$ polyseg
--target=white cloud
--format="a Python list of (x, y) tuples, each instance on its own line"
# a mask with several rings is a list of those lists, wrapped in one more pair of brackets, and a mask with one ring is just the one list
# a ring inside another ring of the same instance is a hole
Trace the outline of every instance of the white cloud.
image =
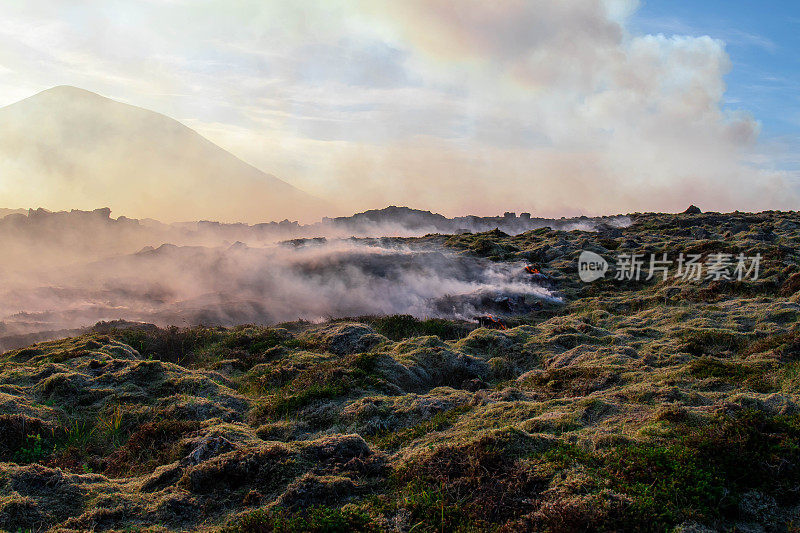
[(32, 91), (67, 82), (176, 117), (258, 167), (341, 204), (345, 210), (380, 206), (385, 203), (406, 204), (452, 213), (534, 209), (547, 214), (622, 212), (649, 209), (675, 210), (691, 203), (714, 209), (789, 207), (798, 197), (783, 183), (788, 175), (758, 158), (758, 122), (748, 114), (723, 112), (724, 76), (731, 66), (723, 41), (704, 36), (633, 35), (626, 25), (638, 2), (627, 0), (505, 0), (501, 2), (458, 0), (253, 2), (61, 2), (38, 0), (0, 7), (0, 105)]

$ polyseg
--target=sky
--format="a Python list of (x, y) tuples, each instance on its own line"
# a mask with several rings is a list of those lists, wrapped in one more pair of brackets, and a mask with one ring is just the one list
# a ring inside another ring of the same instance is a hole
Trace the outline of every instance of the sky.
[(727, 88), (723, 103), (724, 109), (750, 111), (761, 124), (761, 141), (777, 151), (782, 149), (783, 153), (771, 152), (776, 167), (800, 171), (800, 42), (800, 3), (784, 0), (759, 3), (742, 0), (707, 0), (700, 2), (681, 0), (651, 1), (643, 3), (632, 19), (631, 29), (643, 33), (682, 34), (696, 36), (709, 35), (725, 42), (732, 66), (725, 78)]
[[(691, 203), (713, 210), (797, 209), (800, 177), (800, 58), (800, 5), (793, 2), (653, 0), (503, 0), (341, 0), (263, 1), (171, 0), (119, 1), (7, 0), (0, 5), (0, 107), (56, 85), (72, 85), (174, 117), (249, 163), (337, 206), (337, 215), (389, 205), (406, 205), (453, 215), (527, 211), (546, 217), (682, 210)], [(0, 190), (0, 204), (25, 202), (25, 190)], [(114, 205), (115, 198), (98, 195), (97, 205)]]

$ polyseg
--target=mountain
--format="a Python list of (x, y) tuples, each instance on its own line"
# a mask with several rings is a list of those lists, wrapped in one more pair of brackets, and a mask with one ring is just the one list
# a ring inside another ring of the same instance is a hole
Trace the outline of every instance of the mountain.
[(148, 217), (171, 221), (204, 219), (257, 222), (287, 218), (317, 218), (331, 209), (326, 203), (244, 162), (179, 122), (164, 115), (115, 101), (76, 87), (58, 86), (0, 109), (0, 196), (17, 203), (54, 208), (92, 208), (99, 204), (109, 206), (117, 212), (143, 218)]
[(6, 216), (13, 214), (26, 214), (29, 210), (25, 209), (1, 208), (0, 209), (0, 219), (4, 218)]

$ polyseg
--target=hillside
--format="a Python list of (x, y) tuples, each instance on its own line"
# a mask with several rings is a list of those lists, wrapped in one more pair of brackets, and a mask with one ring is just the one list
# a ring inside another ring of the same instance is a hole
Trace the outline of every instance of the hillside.
[[(0, 191), (17, 196), (34, 206), (56, 207), (95, 208), (99, 198), (111, 199), (110, 208), (141, 218), (150, 217), (178, 221), (205, 218), (228, 221), (258, 221), (320, 217), (331, 209), (325, 203), (242, 161), (177, 121), (158, 113), (118, 102), (76, 87), (58, 86), (0, 109), (0, 169), (4, 182)], [(237, 206), (233, 214), (230, 206)]]
[[(84, 335), (5, 353), (0, 368), (0, 431), (5, 435), (0, 450), (0, 528), (21, 528), (266, 531), (553, 531), (618, 530), (633, 531), (788, 531), (800, 518), (795, 491), (800, 484), (800, 330), (797, 213), (634, 215), (631, 227), (592, 232), (540, 229), (514, 236), (498, 232), (397, 240), (404, 245), (436, 243), (465, 256), (487, 258), (497, 263), (530, 261), (564, 299), (506, 318), (507, 329), (486, 329), (473, 323), (388, 316), (262, 327), (167, 329), (132, 324), (100, 324)], [(575, 264), (582, 249), (610, 258), (622, 253), (698, 254), (704, 261), (718, 252), (762, 256), (758, 279), (681, 280), (674, 268), (667, 279), (578, 281)]]

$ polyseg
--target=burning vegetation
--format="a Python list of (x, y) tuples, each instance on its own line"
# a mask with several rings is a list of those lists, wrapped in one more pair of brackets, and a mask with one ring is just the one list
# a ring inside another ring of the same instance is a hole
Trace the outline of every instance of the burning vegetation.
[(489, 329), (507, 330), (508, 328), (502, 320), (496, 318), (491, 315), (484, 315), (480, 316), (477, 316), (476, 319), (479, 326)]
[(176, 324), (203, 324), (213, 326), (230, 326), (243, 323), (266, 325), (297, 319), (313, 321), (350, 316), (408, 314), (418, 317), (471, 321), (476, 315), (487, 314), (506, 316), (524, 315), (545, 302), (558, 302), (557, 290), (522, 275), (522, 263), (494, 262), (471, 254), (455, 253), (447, 247), (443, 236), (418, 242), (401, 239), (305, 240), (276, 246), (250, 247), (241, 243), (223, 247), (178, 246), (168, 245), (52, 271), (39, 286), (27, 278), (4, 295), (0, 308), (4, 313), (0, 335), (0, 347), (16, 347), (43, 338), (51, 338), (96, 322), (122, 319), (166, 326)]
[[(639, 215), (628, 229), (595, 233), (539, 230), (519, 235), (484, 234), (422, 237), (332, 253), (331, 242), (294, 247), (312, 252), (295, 265), (303, 280), (338, 280), (349, 291), (357, 291), (366, 271), (392, 299), (391, 288), (416, 279), (426, 299), (436, 287), (441, 304), (463, 310), (464, 317), (383, 313), (314, 322), (293, 320), (271, 325), (169, 327), (127, 322), (102, 323), (71, 337), (4, 352), (0, 365), (0, 530), (282, 531), (368, 531), (789, 530), (799, 521), (795, 492), (800, 483), (800, 380), (800, 292), (800, 218), (794, 213), (771, 213)], [(726, 250), (765, 256), (758, 280), (686, 283), (672, 277), (635, 283), (605, 279), (582, 284), (575, 271), (577, 256), (585, 247), (602, 254), (647, 250), (706, 254)], [(207, 251), (174, 247), (137, 254), (135, 266), (147, 271), (174, 254), (186, 265), (208, 266)], [(231, 272), (220, 262), (226, 254), (261, 254), (239, 246), (213, 256), (221, 273)], [(465, 282), (462, 293), (450, 295), (442, 280)], [(475, 275), (493, 289), (475, 296)], [(545, 282), (560, 299), (537, 297)], [(531, 291), (532, 301), (515, 297), (512, 290)]]

